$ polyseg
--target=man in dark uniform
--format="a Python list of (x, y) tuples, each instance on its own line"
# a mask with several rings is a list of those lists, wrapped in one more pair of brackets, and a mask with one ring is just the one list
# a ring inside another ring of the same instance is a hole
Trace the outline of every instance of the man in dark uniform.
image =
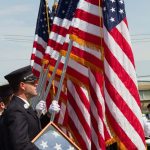
[[(31, 68), (31, 66), (27, 66), (12, 72), (4, 77), (7, 79), (12, 89), (14, 94), (9, 105), (3, 114), (4, 118), (4, 125), (6, 129), (5, 131), (8, 136), (8, 140), (5, 140), (4, 144), (9, 145), (9, 146), (8, 150), (38, 150), (38, 148), (31, 142), (34, 137), (40, 132), (41, 128), (40, 119), (39, 121), (40, 116), (45, 109), (46, 106), (45, 101), (42, 100), (37, 104), (35, 112), (30, 105), (29, 102), (30, 99), (38, 94), (36, 89), (37, 85), (37, 79), (33, 74)], [(53, 112), (58, 113), (60, 109), (60, 107), (57, 101), (56, 103), (54, 99), (54, 102), (50, 105), (49, 112)], [(36, 110), (38, 113), (38, 115), (37, 115)]]
[(30, 101), (28, 100), (37, 95), (36, 86), (37, 88), (37, 79), (33, 74), (31, 70), (31, 66), (26, 66), (11, 73), (5, 76), (13, 90), (14, 94), (10, 103), (5, 112), (3, 113), (4, 117), (4, 124), (6, 127), (6, 131), (8, 135), (8, 139), (4, 143), (9, 145), (9, 150), (38, 150), (38, 148), (30, 141), (40, 132), (41, 128), (40, 124), (39, 119), (36, 114), (30, 106), (29, 102)]
[(13, 93), (12, 89), (9, 84), (4, 84), (6, 85), (1, 85), (0, 88), (0, 116), (1, 116), (4, 110), (7, 106), (9, 103)]
[(0, 150), (8, 150), (8, 145), (4, 144), (4, 141), (7, 140), (7, 135), (5, 131), (5, 127), (3, 123), (3, 113), (10, 101), (13, 94), (13, 91), (12, 90), (8, 84), (7, 84), (0, 86)]

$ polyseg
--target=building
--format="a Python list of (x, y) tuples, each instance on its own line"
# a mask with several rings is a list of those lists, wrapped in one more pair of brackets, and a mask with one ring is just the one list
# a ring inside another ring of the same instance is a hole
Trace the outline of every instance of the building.
[(138, 91), (139, 89), (140, 98), (142, 106), (142, 111), (143, 113), (147, 113), (147, 106), (150, 102), (150, 79), (149, 81), (143, 80), (138, 80)]

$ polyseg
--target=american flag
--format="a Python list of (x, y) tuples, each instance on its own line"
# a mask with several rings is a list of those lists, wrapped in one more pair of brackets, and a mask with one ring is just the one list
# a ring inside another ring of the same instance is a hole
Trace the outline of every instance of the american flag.
[(76, 6), (78, 2), (78, 0), (60, 0), (58, 4), (58, 8), (55, 16), (54, 19), (50, 35), (49, 36), (48, 46), (46, 52), (45, 59), (51, 60), (49, 59), (51, 58), (56, 60), (58, 55), (58, 54), (62, 48), (63, 45), (65, 41), (69, 40), (67, 35), (74, 12), (76, 8)]
[[(60, 0), (58, 4), (58, 6), (57, 10), (56, 15), (54, 18), (53, 24), (51, 30), (49, 37), (48, 45), (45, 53), (45, 57), (44, 58), (49, 60), (50, 64), (51, 65), (50, 70), (53, 71), (55, 64), (60, 54), (61, 53), (59, 53), (62, 48), (65, 41), (69, 40), (67, 35), (70, 24), (75, 10), (78, 2), (78, 0)], [(58, 80), (59, 80), (61, 73), (65, 57), (62, 57), (61, 61), (59, 65), (59, 70), (58, 68), (57, 75), (55, 77), (56, 80), (58, 76)], [(63, 125), (63, 123), (64, 123), (62, 119), (63, 118), (61, 112), (58, 119), (60, 124), (61, 121)], [(64, 110), (66, 109), (64, 103), (61, 103), (62, 106), (63, 104), (63, 108), (60, 110)], [(55, 82), (56, 86), (56, 90), (58, 86), (57, 81), (55, 81)], [(67, 95), (63, 91), (61, 95)], [(68, 41), (67, 41), (67, 45), (68, 43)], [(57, 90), (56, 91), (57, 93)]]
[(42, 133), (34, 142), (34, 143), (39, 149), (40, 150), (79, 150), (79, 149), (76, 145), (71, 142), (71, 140), (68, 140), (69, 138), (65, 136), (64, 135), (58, 128), (55, 124), (51, 123), (49, 123), (46, 128), (47, 129), (43, 129)]
[[(73, 42), (72, 50), (70, 55), (71, 59), (68, 65), (74, 65), (74, 70), (78, 70), (70, 78), (67, 83), (68, 89), (68, 110), (69, 120), (68, 122), (73, 133), (76, 138), (79, 142), (82, 149), (94, 150), (95, 149), (106, 149), (108, 141), (113, 141), (109, 129), (107, 125), (105, 114), (105, 109), (103, 93), (103, 84), (104, 80), (103, 75), (103, 51), (101, 50), (102, 34), (101, 32), (102, 26), (100, 19), (102, 18), (102, 14), (100, 4), (98, 0), (80, 0), (73, 19), (70, 29), (71, 38)], [(67, 73), (70, 74), (70, 72)]]
[[(101, 40), (100, 28), (99, 5), (98, 1), (80, 1), (76, 10), (73, 20), (66, 17), (68, 16), (64, 14), (70, 10), (66, 8), (71, 8), (71, 6), (75, 9), (76, 7), (70, 4), (68, 5), (68, 1), (61, 0), (62, 3), (60, 8), (58, 4), (58, 14), (54, 19), (47, 50), (46, 49), (47, 58), (53, 62), (57, 60), (60, 51), (61, 49), (61, 54), (66, 53), (69, 41), (70, 41), (68, 33), (72, 32), (71, 33), (77, 36), (83, 36), (79, 38), (85, 41), (88, 40), (86, 45), (91, 45), (91, 47), (86, 46), (82, 45), (75, 41), (73, 43), (70, 59), (68, 65), (67, 71), (67, 75), (69, 78), (67, 81), (67, 90), (68, 104), (67, 102), (68, 117), (69, 121), (68, 122), (69, 127), (73, 135), (80, 145), (82, 149), (105, 149), (105, 141), (111, 140), (111, 136), (104, 116), (105, 111), (103, 95), (102, 92), (103, 76), (101, 71), (103, 67), (102, 56), (100, 49), (99, 51)], [(76, 34), (72, 31), (78, 31), (76, 30), (80, 31)], [(88, 92), (90, 87), (90, 93)], [(71, 20), (73, 22), (71, 25)], [(63, 60), (62, 63), (61, 65), (63, 65)]]
[[(136, 85), (136, 81), (133, 56), (132, 53), (129, 38), (126, 18), (121, 18), (124, 19), (113, 26), (108, 31), (105, 24), (104, 28), (101, 23), (102, 18), (104, 22), (108, 19), (104, 15), (102, 16), (102, 9), (104, 10), (109, 8), (110, 3), (116, 3), (116, 1), (117, 0), (106, 0), (102, 2), (106, 3), (106, 7), (98, 0), (80, 0), (77, 8), (73, 7), (76, 11), (73, 18), (66, 18), (70, 3), (76, 1), (60, 0), (59, 2), (58, 11), (53, 23), (52, 32), (50, 33), (48, 45), (46, 52), (46, 58), (50, 59), (54, 66), (60, 53), (65, 55), (70, 40), (68, 32), (70, 33), (73, 41), (73, 45), (67, 70), (67, 93), (68, 101), (67, 106), (69, 122), (68, 123), (69, 127), (72, 131), (73, 135), (80, 145), (82, 149), (105, 149), (106, 145), (105, 145), (112, 137), (108, 127), (105, 115), (106, 114), (109, 120), (110, 125), (116, 136), (120, 139), (122, 147), (144, 149), (144, 133), (141, 125), (140, 118), (141, 113), (140, 108), (140, 104), (138, 92)], [(123, 49), (123, 53), (117, 52), (109, 52), (113, 47), (119, 45), (122, 49), (126, 44), (126, 49)], [(110, 38), (112, 36), (113, 37), (112, 31), (116, 32), (117, 36), (113, 44)], [(63, 65), (64, 58), (63, 56), (60, 65), (60, 72)], [(116, 76), (119, 80), (117, 85), (113, 82)], [(134, 145), (136, 140), (140, 141), (137, 147)], [(114, 12), (114, 8), (110, 8), (110, 12)], [(101, 47), (104, 41), (104, 51)], [(105, 69), (105, 76), (103, 76), (103, 69)], [(114, 63), (119, 65), (116, 67), (113, 66)], [(120, 0), (117, 3), (122, 3), (124, 1)], [(129, 114), (134, 119), (130, 120)], [(105, 94), (103, 88), (105, 82)], [(114, 20), (112, 15), (111, 21), (115, 21)], [(133, 137), (129, 133), (133, 132)], [(131, 143), (130, 147), (128, 147), (128, 143)], [(119, 8), (118, 4), (114, 7)], [(104, 63), (103, 67), (103, 59), (105, 56)], [(119, 118), (121, 113), (123, 117)], [(125, 73), (126, 69), (129, 72)], [(137, 100), (134, 100), (134, 95)], [(136, 121), (133, 125), (133, 120)], [(118, 9), (121, 13), (123, 11)], [(119, 15), (116, 16), (120, 19)], [(107, 46), (113, 46), (111, 48)], [(109, 56), (115, 56), (113, 57), (107, 57)], [(128, 87), (129, 83), (131, 87)], [(127, 129), (133, 129), (129, 131)], [(104, 34), (104, 40), (103, 37), (103, 32)], [(132, 92), (131, 88), (134, 89)], [(107, 35), (112, 34), (111, 36)], [(120, 37), (118, 33), (120, 33)], [(129, 79), (131, 80), (124, 80)], [(65, 111), (66, 113), (66, 106)]]
[(33, 69), (33, 73), (37, 76), (39, 76), (41, 70), (42, 62), (45, 52), (47, 45), (49, 35), (49, 31), (48, 31), (50, 27), (51, 21), (52, 23), (54, 13), (51, 13), (51, 16), (50, 14), (50, 10), (47, 3), (46, 4), (46, 0), (41, 0), (40, 3), (40, 5), (38, 15), (36, 27), (35, 36), (33, 46), (33, 50), (31, 56), (31, 65)]
[(121, 143), (120, 146), (123, 149), (132, 149), (130, 150), (136, 149), (145, 150), (145, 142), (143, 128), (141, 122), (142, 116), (140, 106), (140, 100), (137, 85), (135, 69), (134, 59), (132, 51), (129, 33), (126, 15), (125, 11), (124, 0), (103, 0), (103, 17), (104, 25), (103, 29), (104, 37), (104, 61), (105, 83), (105, 91), (106, 109), (109, 122), (112, 129), (115, 134), (118, 138), (118, 141)]

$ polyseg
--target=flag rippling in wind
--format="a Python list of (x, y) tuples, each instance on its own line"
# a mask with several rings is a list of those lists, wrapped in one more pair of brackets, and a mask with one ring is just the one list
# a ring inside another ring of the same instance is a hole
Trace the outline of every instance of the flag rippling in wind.
[[(70, 56), (71, 60), (69, 62), (68, 66), (74, 63), (75, 69), (79, 72), (76, 71), (73, 78), (68, 79), (67, 83), (68, 103), (68, 111), (69, 119), (68, 123), (72, 131), (80, 145), (82, 149), (94, 150), (95, 149), (106, 149), (106, 143), (108, 140), (113, 141), (109, 130), (107, 124), (105, 116), (105, 110), (103, 94), (103, 81), (104, 83), (103, 74), (103, 51), (101, 48), (101, 43), (103, 39), (101, 30), (102, 26), (101, 20), (102, 16), (101, 7), (99, 1), (95, 0), (96, 1), (90, 0), (80, 0), (70, 27), (70, 35), (73, 42), (72, 48)], [(80, 78), (80, 75), (82, 75), (84, 79)], [(66, 73), (70, 75), (70, 71)]]
[(33, 73), (37, 76), (39, 76), (41, 70), (42, 62), (45, 52), (47, 45), (49, 34), (49, 27), (51, 26), (49, 26), (52, 21), (53, 20), (50, 20), (53, 16), (50, 17), (50, 12), (47, 2), (46, 4), (46, 0), (41, 0), (40, 3), (40, 5), (38, 15), (36, 27), (35, 36), (33, 45), (33, 49), (31, 57), (31, 64), (33, 71)]
[[(124, 7), (124, 1), (120, 0), (112, 0), (108, 1), (104, 0), (103, 4), (96, 0), (80, 0), (70, 27), (71, 37), (74, 42), (73, 43), (72, 49), (70, 57), (75, 60), (80, 64), (74, 65), (82, 75), (83, 73), (87, 79), (88, 88), (86, 88), (82, 85), (69, 79), (67, 84), (68, 88), (68, 101), (69, 105), (68, 107), (70, 120), (69, 123), (74, 130), (73, 131), (78, 140), (80, 138), (80, 147), (87, 149), (105, 149), (105, 142), (108, 137), (111, 137), (107, 124), (105, 125), (105, 113), (108, 118), (109, 126), (119, 144), (120, 149), (145, 149), (145, 142), (143, 128), (141, 124), (142, 114), (141, 114), (139, 93), (138, 93), (135, 69), (134, 64), (134, 60), (131, 47), (126, 17)], [(99, 62), (101, 65), (104, 56), (104, 68), (100, 65), (95, 66), (95, 61)], [(101, 16), (105, 25), (103, 26), (99, 25)], [(104, 69), (104, 82), (100, 71)], [(102, 45), (104, 47), (104, 51), (99, 49)], [(112, 16), (111, 16), (106, 13), (112, 13)], [(94, 57), (87, 57), (88, 54)], [(81, 79), (79, 83), (84, 83)], [(103, 92), (103, 87), (105, 84), (105, 89)], [(95, 55), (97, 51), (100, 54)], [(108, 133), (106, 137), (105, 131)], [(68, 65), (68, 67), (71, 63), (71, 60)], [(83, 70), (79, 65), (82, 65)], [(103, 8), (103, 17), (102, 15), (102, 10)], [(78, 74), (74, 74), (75, 77)]]
[[(74, 139), (82, 149), (93, 150), (106, 150), (107, 144), (113, 142), (113, 135), (115, 135), (116, 139), (119, 143), (119, 148), (124, 150), (125, 149), (136, 150), (134, 149), (145, 150), (144, 134), (141, 122), (141, 118), (142, 116), (140, 108), (140, 102), (137, 85), (134, 62), (129, 35), (123, 0), (59, 0), (57, 13), (53, 23), (46, 51), (45, 52), (45, 59), (48, 59), (52, 68), (52, 72), (59, 55), (63, 55), (59, 67), (57, 75), (61, 75), (61, 73), (68, 47), (71, 38), (73, 42), (67, 69), (66, 83), (67, 91), (63, 92), (63, 97), (68, 99), (63, 104), (62, 114), (59, 114), (58, 122), (63, 123), (66, 118), (67, 123), (73, 134)], [(108, 127), (107, 121), (110, 123)]]
[[(50, 71), (53, 71), (54, 68), (57, 60), (60, 55), (60, 51), (65, 43), (69, 44), (68, 43), (69, 39), (68, 32), (69, 27), (75, 10), (78, 2), (78, 0), (60, 0), (58, 4), (56, 15), (54, 18), (54, 19), (49, 37), (48, 45), (45, 53), (45, 57), (44, 58), (49, 61), (50, 65)], [(55, 120), (58, 120), (58, 123), (62, 125), (67, 121), (65, 121), (66, 111), (66, 106), (63, 97), (67, 96), (65, 95), (67, 94), (63, 91), (62, 91), (59, 103), (62, 107), (61, 108), (61, 113), (55, 117)], [(65, 57), (62, 56), (61, 62), (59, 64), (59, 68), (57, 69), (57, 73), (55, 76), (55, 80), (56, 93), (59, 85), (60, 84), (57, 84), (60, 77), (64, 62)]]
[(140, 99), (138, 91), (136, 77), (134, 59), (132, 51), (129, 33), (127, 21), (125, 12), (124, 1), (122, 0), (103, 0), (103, 17), (104, 25), (103, 29), (104, 37), (104, 61), (105, 83), (105, 93), (106, 109), (108, 118), (110, 125), (118, 139), (121, 143), (120, 147), (124, 149), (128, 149), (133, 150), (137, 149), (141, 150), (145, 150), (145, 143), (144, 134), (142, 126), (141, 121), (142, 116), (140, 106)]
[[(59, 54), (66, 54), (67, 50), (70, 39), (69, 38), (70, 33), (75, 35), (76, 37), (81, 35), (80, 41), (85, 41), (83, 45), (77, 41), (73, 41), (71, 53), (67, 69), (67, 76), (69, 77), (67, 81), (67, 96), (68, 100), (67, 104), (68, 118), (68, 124), (71, 131), (77, 142), (81, 147), (83, 149), (105, 149), (105, 141), (112, 138), (111, 137), (109, 130), (105, 124), (106, 122), (104, 116), (105, 111), (103, 95), (101, 92), (103, 83), (103, 75), (101, 71), (103, 66), (102, 55), (100, 49), (100, 44), (102, 39), (101, 34), (99, 11), (99, 1), (86, 1), (84, 0), (80, 1), (77, 8), (73, 19), (70, 17), (73, 12), (72, 10), (75, 10), (75, 7), (78, 1), (72, 1), (68, 4), (68, 0), (62, 0), (58, 5), (58, 13), (54, 19), (52, 28), (49, 39), (48, 45), (45, 56), (52, 62), (57, 60)], [(87, 45), (91, 45), (91, 47), (86, 46), (85, 42)], [(72, 32), (76, 30), (76, 34)], [(61, 63), (63, 64), (63, 60)]]
[[(49, 36), (48, 46), (45, 53), (45, 59), (50, 60), (51, 60), (51, 65), (56, 63), (53, 62), (56, 61), (59, 54), (60, 50), (62, 50), (62, 48), (65, 42), (68, 43), (69, 40), (68, 35), (68, 30), (70, 26), (73, 15), (76, 8), (76, 6), (78, 2), (78, 0), (60, 0), (58, 4), (58, 8), (55, 16), (54, 19), (50, 35)], [(63, 59), (62, 62), (63, 64)]]

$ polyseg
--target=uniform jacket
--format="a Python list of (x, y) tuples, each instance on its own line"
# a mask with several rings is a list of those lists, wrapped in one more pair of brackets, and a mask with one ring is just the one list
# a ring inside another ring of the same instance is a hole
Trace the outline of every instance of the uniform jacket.
[(3, 123), (4, 118), (2, 114), (0, 117), (0, 150), (9, 150), (9, 147), (6, 143), (5, 145), (5, 141), (7, 140), (7, 135), (5, 131), (6, 131), (5, 128), (4, 121)]
[(24, 107), (25, 105), (24, 101), (23, 101), (19, 98), (15, 96), (14, 96), (11, 101), (11, 102), (6, 110), (3, 114), (4, 114), (4, 124), (6, 128), (6, 132), (7, 132), (9, 138), (5, 142), (6, 145), (7, 143), (10, 147), (9, 150), (38, 150), (38, 149), (31, 141), (40, 131), (40, 122), (36, 114), (31, 107), (28, 108)]

